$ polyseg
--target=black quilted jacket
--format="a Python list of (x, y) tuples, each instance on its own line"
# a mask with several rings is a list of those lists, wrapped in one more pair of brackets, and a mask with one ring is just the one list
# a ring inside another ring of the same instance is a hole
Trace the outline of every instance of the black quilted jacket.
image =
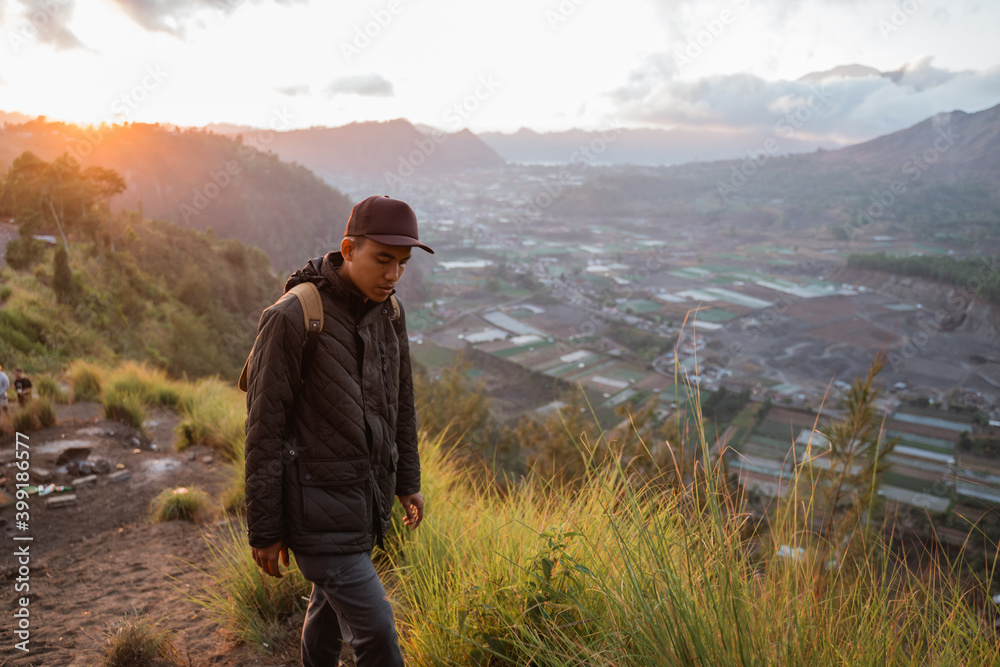
[(325, 322), (313, 356), (300, 387), (302, 346), (306, 337), (301, 306), (295, 296), (287, 295), (262, 313), (248, 375), (245, 472), (249, 545), (264, 548), (283, 538), (291, 549), (305, 553), (353, 553), (371, 550), (388, 528), (393, 497), (420, 491), (420, 472), (410, 359), (402, 307), (396, 320), (389, 299), (381, 304), (368, 301), (350, 289), (333, 269), (344, 261), (338, 251), (312, 260), (289, 278), (284, 290), (306, 280), (318, 285), (323, 300)]

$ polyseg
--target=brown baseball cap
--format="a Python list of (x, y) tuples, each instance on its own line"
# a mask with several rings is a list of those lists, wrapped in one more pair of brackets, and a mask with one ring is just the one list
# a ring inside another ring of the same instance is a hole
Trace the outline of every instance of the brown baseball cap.
[(376, 195), (367, 198), (354, 206), (345, 230), (345, 236), (363, 236), (388, 246), (399, 246), (418, 247), (430, 253), (435, 253), (432, 249), (418, 240), (417, 223), (416, 216), (413, 210), (406, 202), (383, 195)]

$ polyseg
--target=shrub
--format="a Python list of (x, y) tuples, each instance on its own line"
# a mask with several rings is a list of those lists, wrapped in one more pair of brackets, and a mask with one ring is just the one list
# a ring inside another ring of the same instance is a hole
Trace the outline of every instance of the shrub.
[(151, 502), (151, 513), (154, 521), (159, 522), (182, 520), (196, 522), (204, 512), (207, 502), (207, 496), (197, 487), (191, 487), (180, 487), (172, 489), (165, 489)]
[(84, 361), (76, 360), (70, 364), (68, 374), (70, 383), (73, 388), (74, 400), (81, 401), (100, 401), (102, 389), (101, 373), (97, 367)]
[(146, 616), (137, 613), (133, 616), (127, 616), (111, 625), (104, 635), (102, 662), (102, 667), (136, 667), (182, 665), (181, 658), (174, 644), (174, 633), (160, 627)]

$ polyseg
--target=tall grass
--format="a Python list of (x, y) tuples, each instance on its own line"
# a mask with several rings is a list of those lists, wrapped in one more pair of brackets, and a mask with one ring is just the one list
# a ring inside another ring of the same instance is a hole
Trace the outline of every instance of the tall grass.
[(27, 432), (50, 427), (56, 425), (56, 413), (52, 400), (46, 397), (38, 397), (33, 399), (24, 406), (17, 409), (11, 418), (13, 429), (19, 432)]
[(230, 460), (242, 462), (245, 439), (244, 429), (246, 409), (244, 396), (231, 385), (214, 378), (210, 378), (200, 381), (182, 397), (179, 406), (184, 417), (178, 428), (182, 448), (194, 444), (203, 444), (219, 450)]
[(292, 560), (290, 568), (283, 568), (283, 577), (279, 579), (263, 573), (253, 560), (246, 536), (246, 524), (242, 517), (228, 522), (222, 527), (205, 534), (205, 540), (209, 550), (208, 562), (201, 567), (210, 575), (210, 581), (192, 599), (203, 606), (216, 623), (231, 635), (235, 640), (273, 649), (287, 641), (297, 630), (302, 618), (296, 615), (304, 612), (311, 587)]
[(47, 375), (39, 377), (35, 383), (36, 392), (38, 396), (48, 398), (57, 403), (68, 403), (68, 398), (56, 379), (50, 376)]
[(74, 395), (74, 400), (81, 401), (100, 401), (102, 389), (101, 370), (96, 365), (80, 360), (75, 360), (69, 365), (68, 376)]
[[(732, 665), (996, 664), (1000, 646), (977, 614), (972, 595), (946, 565), (913, 571), (883, 543), (872, 542), (865, 557), (830, 568), (816, 556), (821, 552), (807, 535), (777, 526), (765, 533), (757, 532), (740, 499), (708, 482), (671, 492), (650, 483), (638, 487), (619, 467), (592, 472), (577, 492), (532, 479), (507, 496), (471, 483), (467, 474), (451, 465), (439, 446), (429, 442), (422, 454), (428, 512), (423, 527), (406, 534), (394, 558), (398, 584), (395, 589), (404, 647), (409, 659), (418, 665), (589, 665), (720, 664)], [(787, 540), (804, 549), (802, 559), (782, 558), (777, 548)]]

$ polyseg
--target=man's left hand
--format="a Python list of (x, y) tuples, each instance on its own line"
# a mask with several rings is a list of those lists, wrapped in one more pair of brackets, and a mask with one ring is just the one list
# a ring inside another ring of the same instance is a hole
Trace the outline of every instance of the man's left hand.
[(403, 521), (404, 525), (412, 529), (418, 527), (422, 521), (424, 513), (424, 498), (420, 492), (412, 494), (397, 496), (399, 501), (405, 510), (406, 515)]

